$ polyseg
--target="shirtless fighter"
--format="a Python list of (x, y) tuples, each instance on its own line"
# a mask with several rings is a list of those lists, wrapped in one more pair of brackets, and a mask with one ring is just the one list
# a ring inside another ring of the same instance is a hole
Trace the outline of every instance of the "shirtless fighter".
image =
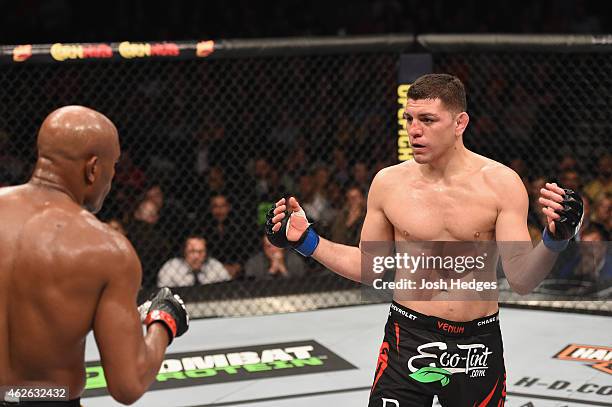
[[(173, 339), (188, 329), (188, 316), (182, 301), (166, 288), (161, 289), (141, 315), (135, 304), (141, 280), (141, 265), (133, 248), (125, 237), (99, 221), (91, 214), (99, 211), (110, 188), (120, 151), (117, 129), (109, 119), (94, 110), (78, 106), (67, 106), (54, 111), (43, 122), (37, 138), (38, 158), (31, 180), (23, 185), (0, 189), (0, 340), (0, 405), (78, 406), (85, 383), (84, 353), (86, 335), (93, 329), (101, 357), (109, 392), (119, 402), (129, 404), (141, 397), (158, 373), (166, 348)], [(68, 393), (54, 392), (50, 398), (66, 396), (69, 400), (47, 402), (17, 400), (11, 390), (32, 389), (31, 396), (45, 396), (40, 390), (43, 386), (68, 387)], [(149, 327), (143, 338), (141, 321)]]
[[(519, 176), (507, 167), (467, 150), (462, 139), (469, 120), (464, 87), (458, 78), (442, 74), (431, 74), (418, 78), (409, 89), (405, 113), (414, 159), (382, 170), (375, 176), (369, 192), (366, 216), (362, 231), (360, 248), (337, 244), (319, 237), (309, 223), (296, 198), (280, 199), (268, 214), (267, 231), (270, 241), (280, 247), (291, 247), (306, 256), (311, 256), (335, 272), (352, 280), (370, 283), (370, 279), (362, 273), (361, 262), (364, 242), (449, 241), (482, 241), (514, 242), (507, 256), (499, 249), (507, 279), (511, 287), (520, 294), (529, 293), (546, 277), (557, 256), (578, 229), (582, 218), (582, 200), (572, 191), (562, 189), (555, 184), (545, 184), (539, 200), (548, 221), (543, 242), (533, 248), (527, 227), (528, 196)], [(395, 290), (369, 402), (370, 407), (400, 407), (431, 406), (435, 394), (443, 406), (502, 406), (505, 399), (505, 371), (497, 301), (444, 301), (451, 293), (441, 292), (431, 297), (434, 301), (400, 300)], [(468, 357), (482, 368), (479, 375), (471, 375), (466, 367)]]

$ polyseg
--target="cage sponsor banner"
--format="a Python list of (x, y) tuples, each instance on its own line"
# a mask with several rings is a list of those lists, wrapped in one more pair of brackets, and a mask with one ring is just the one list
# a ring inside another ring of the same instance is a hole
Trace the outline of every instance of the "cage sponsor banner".
[[(313, 340), (278, 343), (170, 354), (167, 355), (150, 390), (177, 388), (210, 384), (266, 378), (275, 378), (287, 376), (356, 369), (356, 367), (324, 346)], [(87, 382), (83, 397), (107, 395), (107, 385), (100, 361), (86, 363)]]
[(0, 45), (0, 63), (47, 62), (55, 62), (77, 60), (95, 60), (100, 59), (123, 60), (156, 58), (175, 59), (195, 59), (211, 57), (250, 57), (331, 54), (394, 52), (402, 52), (414, 44), (414, 36), (407, 34), (398, 35), (345, 37), (295, 37), (291, 38), (229, 39), (190, 41), (151, 41), (147, 42), (126, 40), (113, 43), (74, 43), (32, 44)]
[(124, 41), (113, 43), (64, 43), (42, 44), (35, 45), (27, 44), (0, 46), (0, 63), (64, 62), (68, 61), (87, 60), (125, 60), (154, 58), (177, 59), (204, 58), (213, 54), (216, 49), (216, 43), (211, 40), (195, 42), (146, 42)]
[(407, 100), (407, 93), (410, 86), (417, 78), (432, 71), (433, 62), (431, 54), (406, 54), (400, 56), (400, 65), (398, 75), (397, 99), (399, 106), (397, 111), (398, 135), (398, 161), (406, 161), (412, 159), (412, 149), (410, 146), (408, 134), (406, 126), (406, 121), (403, 116)]

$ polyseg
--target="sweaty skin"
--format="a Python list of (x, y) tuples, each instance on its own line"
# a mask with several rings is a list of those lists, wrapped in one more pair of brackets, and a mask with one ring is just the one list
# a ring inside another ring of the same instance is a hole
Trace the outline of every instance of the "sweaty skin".
[(152, 324), (144, 338), (139, 315), (136, 308), (136, 298), (141, 279), (140, 262), (132, 246), (124, 236), (97, 220), (92, 214), (98, 211), (110, 189), (120, 151), (117, 130), (110, 120), (96, 111), (80, 106), (67, 106), (52, 112), (44, 121), (38, 135), (38, 158), (31, 180), (23, 185), (0, 189), (0, 331), (0, 386), (34, 385), (38, 384), (68, 386), (70, 400), (81, 396), (85, 383), (84, 355), (86, 334), (93, 328), (111, 395), (121, 403), (132, 403), (142, 395), (157, 373), (169, 340), (166, 329), (160, 324)]
[[(470, 151), (463, 144), (462, 135), (470, 119), (466, 112), (450, 112), (439, 99), (413, 100), (409, 98), (405, 113), (414, 159), (382, 170), (375, 176), (368, 194), (367, 212), (361, 235), (361, 242), (478, 241), (514, 242), (510, 245), (502, 245), (499, 249), (507, 278), (512, 288), (522, 295), (530, 292), (548, 273), (557, 256), (541, 244), (533, 249), (527, 227), (528, 195), (518, 175), (506, 166)], [(396, 292), (395, 301), (420, 313), (455, 321), (467, 321), (493, 314), (498, 310), (497, 301), (465, 301), (447, 300), (448, 292), (431, 292), (430, 301), (416, 301), (403, 299)], [(312, 256), (331, 270), (347, 278), (369, 284), (374, 276), (364, 276), (361, 272), (362, 251), (358, 248), (338, 244), (322, 238)], [(274, 222), (281, 222), (287, 209), (292, 217), (287, 233), (288, 240), (297, 241), (308, 225), (306, 220), (295, 213), (301, 209), (296, 198), (291, 197), (288, 202), (283, 198), (276, 203)], [(561, 208), (563, 190), (555, 184), (547, 184), (541, 191), (540, 202), (547, 217), (549, 228), (554, 234), (554, 220), (560, 217), (553, 211)], [(272, 229), (277, 232), (281, 225), (277, 223)]]

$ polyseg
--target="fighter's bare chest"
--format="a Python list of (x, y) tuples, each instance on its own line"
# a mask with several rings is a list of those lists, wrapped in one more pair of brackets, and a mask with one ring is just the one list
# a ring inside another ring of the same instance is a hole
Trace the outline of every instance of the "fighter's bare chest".
[(385, 214), (390, 222), (394, 227), (396, 241), (403, 240), (414, 241), (429, 240), (490, 240), (494, 238), (495, 227), (498, 211), (498, 204), (497, 199), (493, 192), (474, 182), (466, 182), (451, 186), (417, 183), (403, 187), (399, 185), (393, 188), (393, 193), (384, 208)]

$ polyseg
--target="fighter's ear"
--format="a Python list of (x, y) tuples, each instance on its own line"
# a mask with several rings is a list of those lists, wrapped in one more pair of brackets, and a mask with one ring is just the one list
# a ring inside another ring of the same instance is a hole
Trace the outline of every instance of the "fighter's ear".
[(85, 167), (85, 179), (86, 183), (90, 185), (94, 183), (95, 180), (98, 175), (100, 170), (97, 156), (93, 156), (87, 160)]
[(469, 115), (465, 112), (461, 112), (456, 116), (455, 121), (455, 134), (458, 136), (462, 135), (466, 128), (469, 122)]

